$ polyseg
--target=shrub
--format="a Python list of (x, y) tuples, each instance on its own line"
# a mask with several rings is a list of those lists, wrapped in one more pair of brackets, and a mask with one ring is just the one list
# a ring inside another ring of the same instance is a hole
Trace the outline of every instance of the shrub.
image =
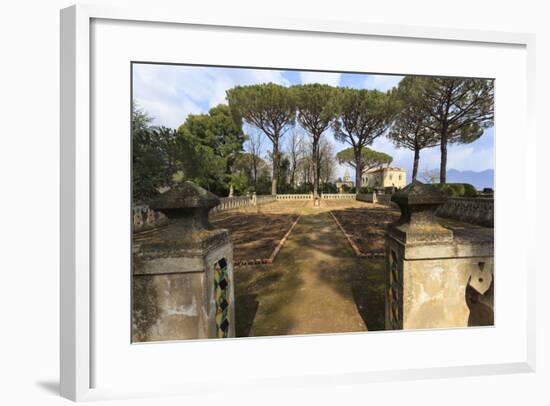
[(374, 188), (372, 187), (364, 186), (360, 188), (360, 193), (363, 194), (368, 194), (373, 192), (374, 190)]
[(353, 192), (355, 188), (353, 187), (347, 186), (349, 185), (344, 184), (341, 188), (343, 193), (353, 193)]
[(465, 183), (446, 183), (444, 184), (434, 184), (433, 186), (437, 188), (447, 196), (452, 197), (474, 197), (477, 195), (477, 191), (473, 185)]
[(476, 197), (478, 193), (477, 192), (476, 188), (473, 185), (464, 183), (466, 184), (463, 184), (465, 189), (464, 192), (464, 197)]
[(320, 191), (323, 193), (338, 193), (338, 189), (334, 183), (322, 183), (324, 184), (320, 184)]

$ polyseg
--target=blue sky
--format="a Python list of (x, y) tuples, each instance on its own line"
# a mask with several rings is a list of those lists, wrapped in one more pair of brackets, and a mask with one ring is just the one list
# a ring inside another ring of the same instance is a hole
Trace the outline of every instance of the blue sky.
[[(313, 72), (261, 69), (208, 67), (176, 65), (133, 64), (133, 97), (138, 106), (154, 118), (153, 124), (176, 128), (183, 123), (189, 114), (206, 113), (210, 108), (225, 102), (225, 91), (233, 86), (272, 82), (287, 86), (306, 83), (324, 83), (336, 86), (347, 86), (352, 88), (387, 90), (398, 84), (403, 76), (389, 75), (358, 74), (323, 72)], [(470, 144), (448, 146), (448, 169), (480, 171), (487, 169), (494, 169), (494, 129), (489, 129), (477, 140)], [(410, 179), (412, 168), (413, 152), (407, 149), (397, 148), (386, 138), (382, 137), (375, 140), (371, 148), (387, 153), (394, 158), (392, 165), (405, 168)], [(421, 151), (420, 170), (439, 168), (440, 153), (438, 147)], [(326, 132), (325, 136), (335, 147), (336, 152), (348, 146), (335, 140), (331, 132)], [(336, 176), (343, 176), (344, 168), (340, 167)], [(246, 127), (245, 131), (249, 133), (256, 130)], [(267, 151), (270, 143), (264, 142)]]

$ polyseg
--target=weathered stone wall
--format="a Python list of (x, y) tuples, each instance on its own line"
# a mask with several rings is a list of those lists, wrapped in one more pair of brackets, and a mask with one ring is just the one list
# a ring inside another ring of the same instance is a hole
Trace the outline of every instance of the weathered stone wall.
[(391, 205), (391, 194), (373, 193), (365, 193), (363, 194), (357, 194), (356, 196), (356, 200), (362, 201), (370, 203), (375, 203), (388, 206)]
[(356, 200), (362, 201), (364, 202), (373, 203), (375, 202), (374, 197), (375, 195), (372, 193), (365, 193), (363, 194), (357, 194), (356, 196)]
[(387, 205), (391, 205), (391, 194), (377, 194), (376, 196), (377, 202), (378, 204)]
[[(414, 329), (463, 327), (475, 325), (493, 325), (493, 291), (489, 290), (493, 277), (493, 266), (492, 246), (475, 240), (435, 244), (423, 244), (419, 246), (404, 246), (397, 240), (390, 238), (386, 240), (386, 254), (387, 266), (386, 283), (388, 288), (389, 302), (386, 311), (387, 328), (396, 329)], [(467, 290), (473, 287), (480, 292), (477, 297), (482, 297), (486, 305), (475, 307), (467, 301)], [(480, 314), (489, 314), (489, 317)]]
[[(132, 207), (133, 213), (133, 231), (136, 232), (143, 231), (167, 224), (168, 220), (166, 216), (160, 212), (155, 211), (151, 209), (146, 205), (138, 205)], [(272, 195), (262, 195), (252, 196), (241, 196), (220, 198), (220, 204), (211, 210), (212, 213), (226, 211), (246, 207), (248, 207), (270, 203), (276, 201), (276, 197)]]
[(168, 220), (166, 216), (160, 212), (155, 211), (151, 209), (146, 205), (138, 205), (132, 207), (133, 217), (133, 232), (138, 232), (158, 227), (167, 224)]
[(217, 263), (223, 259), (226, 265), (227, 291), (227, 317), (230, 322), (227, 337), (235, 337), (234, 323), (233, 258), (231, 245), (226, 243), (211, 251), (206, 256), (180, 257), (170, 254), (167, 247), (158, 258), (153, 258), (148, 255), (143, 255), (138, 248), (134, 254), (133, 262), (132, 295), (133, 300), (132, 341), (137, 342), (213, 338), (217, 336), (216, 318), (217, 302), (215, 276)]
[(440, 217), (453, 219), (469, 223), (481, 225), (487, 227), (494, 227), (494, 199), (490, 198), (449, 198), (444, 205), (438, 208), (436, 215)]
[(397, 204), (401, 211), (401, 217), (399, 221), (388, 226), (385, 235), (386, 263), (386, 329), (410, 329), (463, 327), (475, 325), (490, 325), (494, 324), (493, 299), (494, 238), (492, 229), (472, 226), (463, 223), (459, 226), (444, 226), (435, 219), (435, 213), (447, 201), (440, 191), (418, 181), (414, 182), (392, 195), (392, 202)]
[(233, 265), (233, 247), (227, 230), (214, 228), (208, 221), (209, 211), (220, 203), (220, 198), (191, 182), (184, 182), (176, 189), (168, 191), (150, 202), (150, 208), (163, 214), (170, 218), (170, 222), (153, 233), (135, 233), (132, 243), (132, 342), (207, 338), (235, 337)]

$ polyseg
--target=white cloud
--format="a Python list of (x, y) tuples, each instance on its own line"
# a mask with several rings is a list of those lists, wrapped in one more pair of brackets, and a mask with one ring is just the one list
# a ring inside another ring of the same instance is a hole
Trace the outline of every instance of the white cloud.
[(337, 86), (339, 83), (342, 75), (340, 73), (324, 72), (300, 72), (299, 74), (301, 83), (304, 84), (314, 83), (327, 84), (333, 86)]
[(226, 90), (237, 85), (244, 85), (271, 82), (288, 86), (289, 82), (284, 77), (282, 71), (251, 69), (196, 67), (177, 65), (164, 65), (140, 64), (134, 66), (134, 98), (137, 104), (154, 117), (154, 124), (176, 128), (184, 122), (188, 114), (205, 112), (212, 107), (225, 102), (225, 94)]
[(364, 85), (365, 89), (374, 89), (385, 92), (398, 84), (405, 76), (385, 75), (381, 75), (369, 74), (365, 80)]
[(494, 168), (494, 161), (493, 148), (479, 148), (469, 145), (464, 145), (458, 146), (451, 146), (448, 151), (448, 163), (447, 167), (450, 169), (477, 171), (481, 171)]
[(135, 99), (138, 107), (148, 113), (154, 120), (153, 125), (161, 125), (172, 128), (177, 128), (185, 121), (181, 117), (186, 117), (190, 114), (199, 114), (202, 112), (200, 107), (196, 105), (193, 101), (187, 98), (183, 98), (180, 102), (168, 103), (158, 99)]

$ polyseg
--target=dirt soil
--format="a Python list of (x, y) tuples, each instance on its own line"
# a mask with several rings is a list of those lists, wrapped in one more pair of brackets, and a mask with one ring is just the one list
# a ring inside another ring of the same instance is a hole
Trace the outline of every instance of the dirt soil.
[(338, 220), (348, 235), (360, 250), (361, 254), (380, 254), (384, 252), (384, 230), (388, 224), (397, 220), (400, 215), (399, 210), (378, 205), (372, 205), (368, 209), (355, 207), (350, 207), (342, 209), (334, 209), (332, 212)]
[(243, 261), (256, 260), (265, 260), (269, 258), (274, 250), (290, 228), (298, 216), (292, 213), (264, 213), (242, 212), (235, 212), (230, 214), (215, 216), (210, 220), (214, 227), (228, 229), (234, 248), (234, 260), (236, 264)]

